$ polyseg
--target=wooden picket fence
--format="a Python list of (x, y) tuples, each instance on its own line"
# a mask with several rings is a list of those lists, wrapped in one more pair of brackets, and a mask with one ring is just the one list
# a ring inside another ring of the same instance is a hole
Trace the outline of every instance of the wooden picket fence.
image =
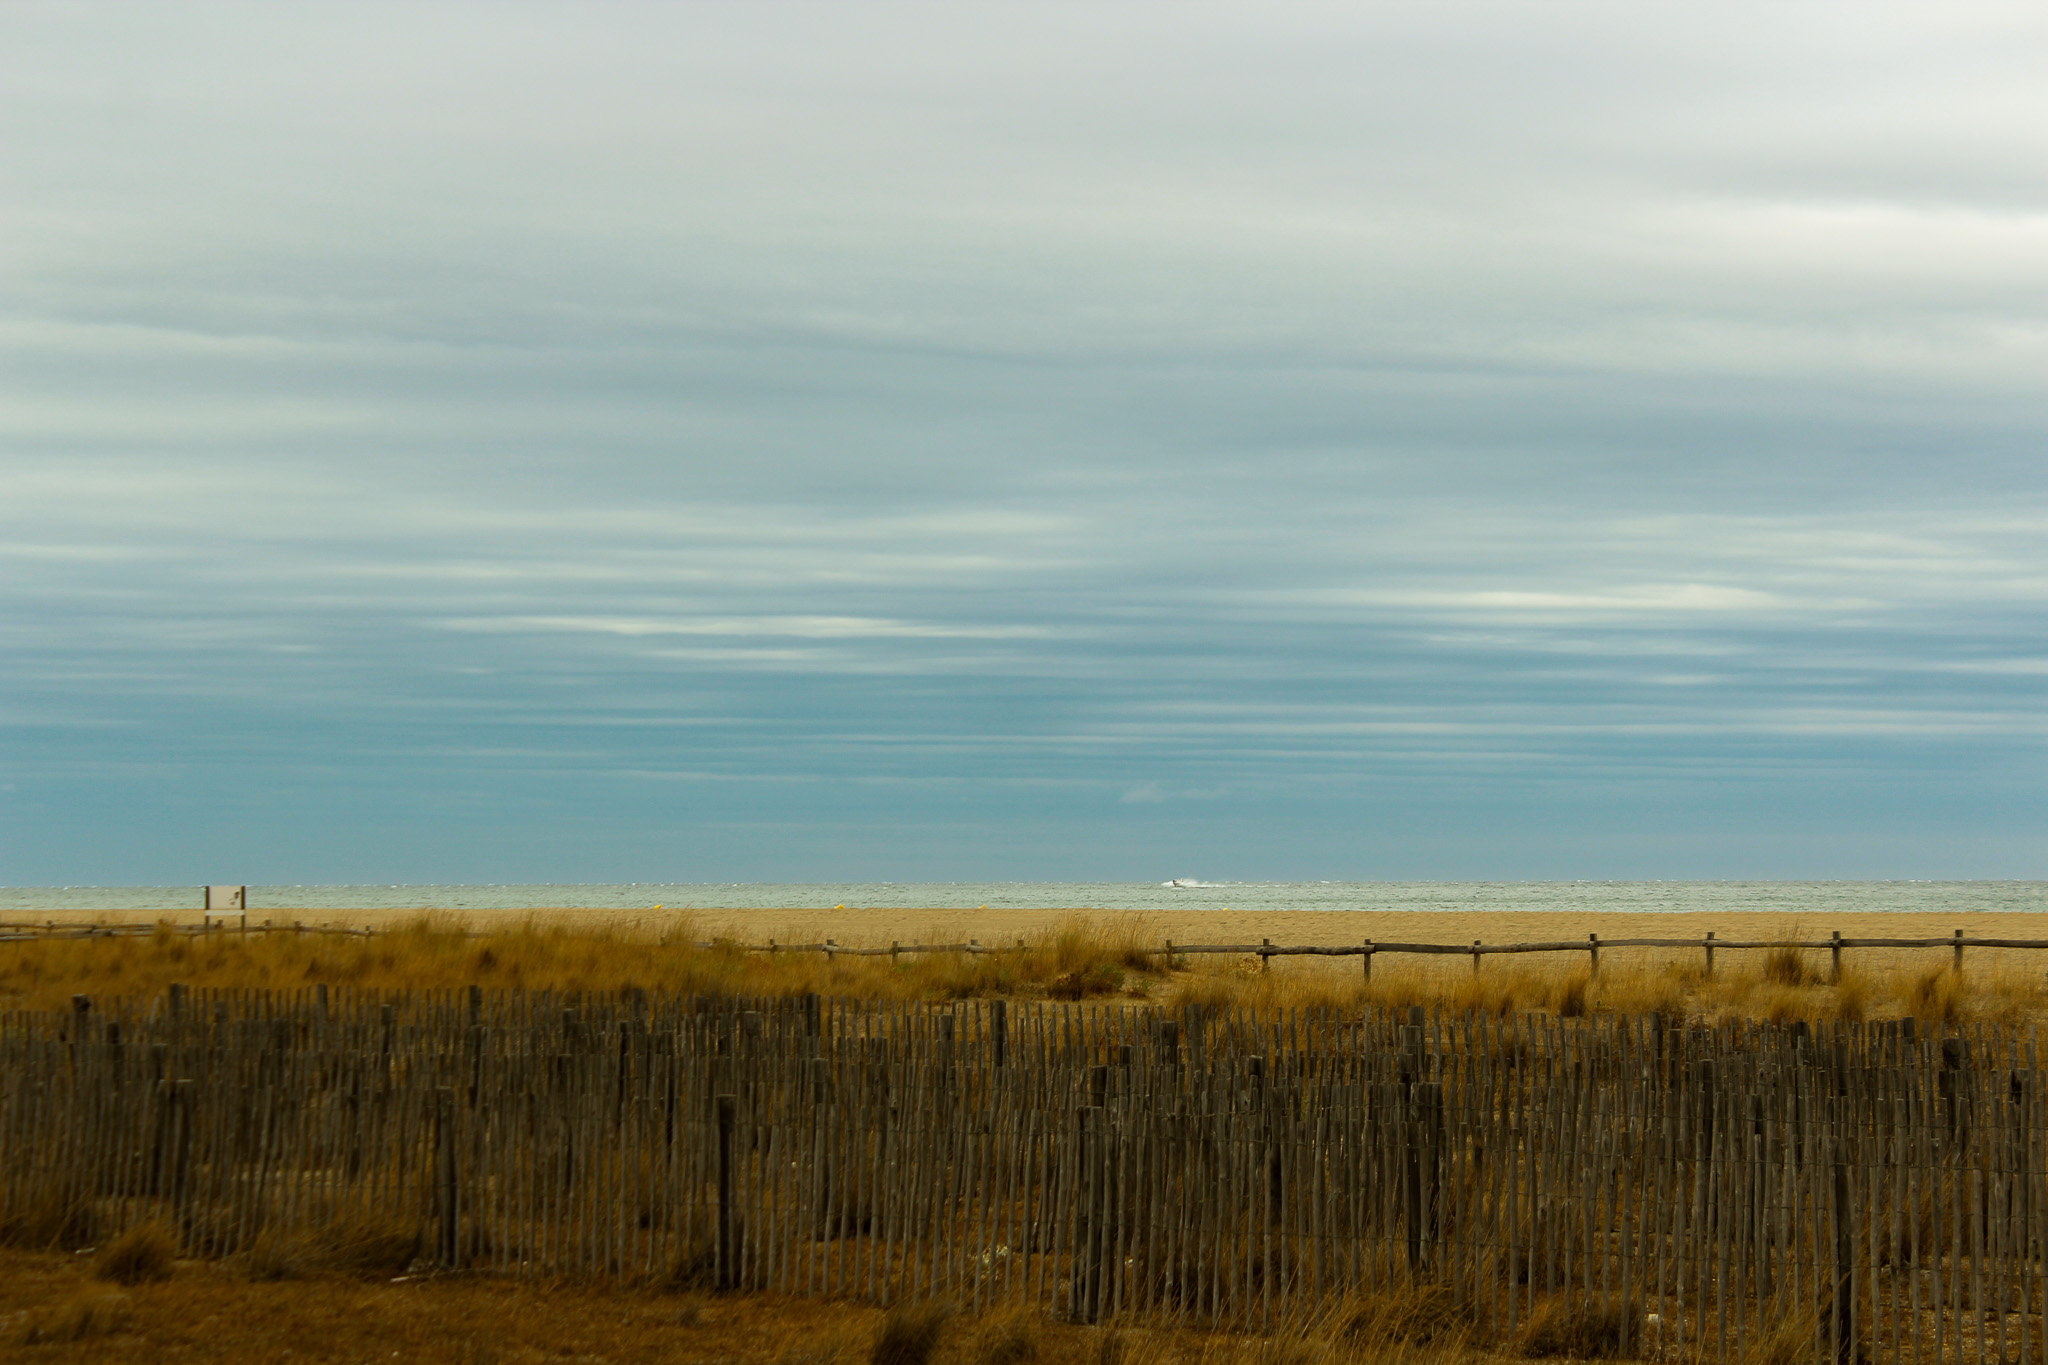
[(1263, 1331), (1353, 1295), (1428, 1287), (1488, 1339), (1509, 1342), (1560, 1299), (1603, 1318), (1623, 1353), (1715, 1361), (1792, 1358), (1849, 1361), (2048, 1361), (2042, 1311), (2048, 1295), (2048, 1084), (2039, 1037), (2008, 1027), (1681, 1025), (1656, 1016), (1577, 1019), (971, 1002), (951, 1003), (524, 993), (197, 992), (177, 988), (155, 1001), (75, 1001), (71, 1011), (0, 1016), (0, 1228), (56, 1203), (71, 1241), (153, 1217), (173, 1222), (191, 1255), (238, 1256), (272, 1238), (382, 1223), (414, 1232), (420, 1268), (766, 1289), (802, 1294), (1032, 1305), (1080, 1321), (1196, 1322)]

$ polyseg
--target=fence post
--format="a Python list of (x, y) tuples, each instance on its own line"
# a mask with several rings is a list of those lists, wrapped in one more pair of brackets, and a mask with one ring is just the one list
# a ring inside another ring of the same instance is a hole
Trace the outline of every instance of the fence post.
[(835, 1187), (835, 1147), (825, 1139), (836, 1130), (829, 1107), (833, 1099), (830, 1081), (831, 1063), (823, 1057), (814, 1057), (810, 1063), (813, 1138), (817, 1145), (816, 1204), (816, 1240), (827, 1240), (846, 1235), (843, 1218), (839, 1217), (839, 1200)]
[(738, 1284), (736, 1247), (734, 1238), (732, 1153), (736, 1101), (734, 1095), (722, 1094), (715, 1097), (717, 1210), (714, 1255), (714, 1283), (719, 1290), (735, 1289)]
[(990, 1039), (993, 1067), (1004, 1068), (1007, 1062), (1008, 1036), (1007, 1002), (999, 999), (990, 1002)]
[(1424, 1173), (1423, 1169), (1424, 1091), (1424, 1012), (1421, 1006), (1411, 1006), (1401, 1042), (1402, 1052), (1399, 1066), (1401, 1129), (1403, 1141), (1402, 1199), (1406, 1260), (1411, 1275), (1421, 1273), (1424, 1254)]
[(1855, 1291), (1856, 1236), (1843, 1129), (1843, 1101), (1837, 1097), (1828, 1104), (1831, 1170), (1832, 1235), (1832, 1298), (1830, 1306), (1830, 1330), (1835, 1359), (1843, 1365), (1852, 1365), (1857, 1355), (1856, 1311), (1858, 1306)]
[(1717, 1101), (1717, 1064), (1713, 1058), (1697, 1060), (1694, 1065), (1695, 1104), (1693, 1113), (1695, 1158), (1700, 1173), (1695, 1177), (1698, 1188), (1708, 1188), (1705, 1172), (1711, 1165), (1714, 1154), (1714, 1137)]
[(1177, 1021), (1164, 1019), (1157, 1021), (1155, 1037), (1156, 1061), (1159, 1066), (1169, 1073), (1177, 1072), (1180, 1064), (1180, 1050), (1179, 1045), (1180, 1027)]
[(1475, 977), (1479, 973), (1481, 960), (1479, 949), (1482, 941), (1474, 939), (1471, 957), (1471, 970)]
[(1953, 972), (1958, 975), (1962, 974), (1964, 963), (1963, 929), (1955, 929), (1954, 934), (1953, 959)]
[(1842, 972), (1841, 961), (1842, 947), (1840, 930), (1831, 931), (1830, 951), (1831, 955), (1831, 967), (1830, 984), (1839, 985)]
[(454, 1095), (452, 1088), (444, 1086), (436, 1089), (436, 1143), (435, 1200), (437, 1215), (437, 1261), (444, 1267), (452, 1269), (459, 1267), (459, 1218), (457, 1148)]
[(1262, 971), (1270, 971), (1271, 951), (1271, 938), (1264, 938), (1262, 942), (1261, 960), (1262, 966)]
[(1599, 947), (1598, 933), (1588, 933), (1589, 940), (1590, 976), (1597, 978), (1600, 970)]
[(1097, 1321), (1099, 1315), (1102, 1261), (1102, 1230), (1100, 1224), (1101, 1164), (1100, 1160), (1102, 1108), (1095, 1105), (1081, 1107), (1075, 1114), (1078, 1132), (1077, 1155), (1080, 1164), (1073, 1279), (1070, 1288), (1072, 1319), (1088, 1324)]
[(192, 1105), (195, 1082), (186, 1077), (170, 1081), (170, 1094), (173, 1129), (169, 1167), (170, 1175), (168, 1190), (174, 1210), (181, 1216), (186, 1212), (194, 1132)]
[(1182, 1007), (1187, 1042), (1188, 1064), (1191, 1071), (1198, 1073), (1206, 1070), (1208, 1064), (1206, 1023), (1204, 1007), (1196, 1002)]
[(1964, 1042), (1960, 1037), (1949, 1036), (1941, 1038), (1939, 1071), (1937, 1077), (1937, 1095), (1943, 1111), (1943, 1125), (1954, 1148), (1960, 1150), (1968, 1147), (1967, 1083), (1964, 1073), (1969, 1059)]
[(1373, 940), (1367, 939), (1364, 943), (1362, 949), (1363, 977), (1364, 981), (1369, 984), (1372, 976), (1372, 967), (1375, 950)]
[(1710, 930), (1705, 933), (1704, 945), (1705, 965), (1705, 976), (1711, 978), (1714, 972), (1715, 932)]

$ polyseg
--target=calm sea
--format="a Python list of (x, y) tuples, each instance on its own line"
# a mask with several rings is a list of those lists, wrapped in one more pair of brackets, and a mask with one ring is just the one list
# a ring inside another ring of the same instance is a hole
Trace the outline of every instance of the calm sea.
[[(2048, 881), (1970, 881), (1658, 882), (1586, 881), (1582, 882), (1268, 882), (1171, 884), (1106, 882), (569, 884), (565, 885), (250, 885), (247, 903), (252, 910), (274, 909), (665, 908), (1096, 908), (1108, 910), (1261, 909), (1407, 911), (1764, 911), (1815, 916), (1872, 912), (2048, 911)], [(90, 909), (191, 910), (202, 907), (202, 889), (194, 886), (0, 888), (0, 912)]]

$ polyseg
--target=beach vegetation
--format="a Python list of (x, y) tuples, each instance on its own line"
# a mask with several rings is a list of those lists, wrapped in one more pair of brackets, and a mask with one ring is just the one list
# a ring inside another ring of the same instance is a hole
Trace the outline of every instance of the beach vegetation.
[(94, 1264), (94, 1273), (97, 1278), (126, 1286), (163, 1281), (171, 1277), (178, 1250), (176, 1234), (161, 1222), (146, 1222), (131, 1228), (117, 1237), (100, 1252)]
[(1449, 1292), (1427, 1285), (1397, 1286), (1282, 1317), (1268, 1332), (1215, 1331), (1196, 1325), (1083, 1325), (1008, 1304), (969, 1314), (919, 1302), (885, 1309), (847, 1299), (807, 1299), (760, 1292), (706, 1294), (651, 1285), (402, 1273), (366, 1278), (352, 1271), (307, 1263), (280, 1277), (245, 1256), (180, 1263), (178, 1275), (112, 1290), (72, 1253), (0, 1249), (0, 1339), (35, 1360), (174, 1359), (209, 1365), (255, 1360), (430, 1360), (482, 1365), (554, 1360), (601, 1360), (621, 1365), (682, 1365), (690, 1362), (783, 1365), (1368, 1365), (1484, 1365), (1504, 1359), (1498, 1343), (1478, 1344)]
[[(1697, 952), (1609, 952), (1596, 974), (1583, 955), (1485, 957), (1476, 971), (1464, 957), (1380, 957), (1368, 976), (1357, 959), (1164, 952), (1164, 938), (1140, 917), (1075, 914), (1010, 943), (975, 944), (976, 951), (912, 952), (903, 944), (846, 942), (828, 953), (785, 943), (771, 952), (706, 930), (683, 915), (651, 923), (534, 918), (489, 929), (471, 929), (450, 915), (421, 915), (374, 935), (183, 933), (166, 924), (142, 936), (19, 939), (0, 945), (0, 1006), (39, 1009), (68, 1009), (74, 996), (155, 998), (174, 982), (194, 988), (420, 990), (462, 988), (600, 992), (630, 989), (691, 995), (956, 1001), (994, 999), (1199, 1006), (1214, 1011), (1429, 1009), (1508, 1020), (1529, 1014), (1569, 1017), (1648, 1015), (1707, 1023), (1744, 1019), (1773, 1022), (1912, 1018), (1927, 1024), (2024, 1021), (2048, 1013), (2048, 980), (2025, 959), (1990, 955), (1965, 973), (1924, 953), (1888, 952), (1849, 961), (1835, 980), (1804, 948), (1722, 952), (1712, 973)], [(0, 1241), (25, 1245), (64, 1219), (60, 1210), (38, 1209), (0, 1217)], [(942, 944), (959, 933), (935, 922), (913, 941)]]

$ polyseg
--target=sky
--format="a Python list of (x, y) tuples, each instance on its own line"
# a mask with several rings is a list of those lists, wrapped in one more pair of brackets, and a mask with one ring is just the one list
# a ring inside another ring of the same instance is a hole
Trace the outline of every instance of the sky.
[(793, 4), (40, 5), (0, 8), (0, 883), (2048, 877), (2048, 12), (2028, 4)]

